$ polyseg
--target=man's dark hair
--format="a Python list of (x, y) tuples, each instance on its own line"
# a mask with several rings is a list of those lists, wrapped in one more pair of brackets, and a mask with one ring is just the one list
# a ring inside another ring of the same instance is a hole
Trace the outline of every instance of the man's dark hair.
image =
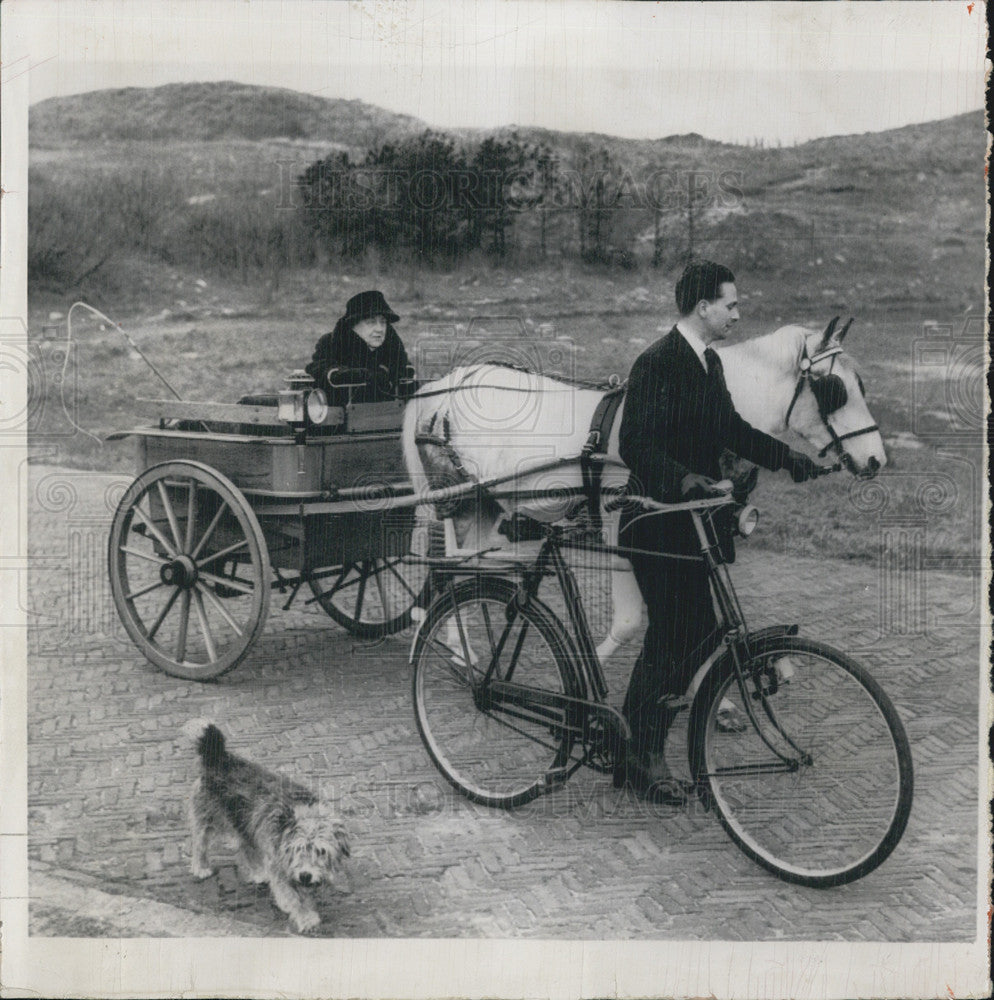
[(711, 261), (701, 260), (690, 264), (684, 270), (676, 285), (675, 294), (676, 302), (681, 316), (686, 316), (691, 313), (702, 299), (712, 303), (720, 297), (722, 283), (734, 283), (735, 277), (729, 268)]

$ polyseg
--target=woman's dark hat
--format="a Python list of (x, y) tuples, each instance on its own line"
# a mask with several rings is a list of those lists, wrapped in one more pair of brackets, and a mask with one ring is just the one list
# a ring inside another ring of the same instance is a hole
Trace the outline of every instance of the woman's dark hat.
[(399, 321), (399, 316), (391, 310), (382, 293), (376, 289), (359, 293), (348, 300), (345, 314), (342, 318), (347, 321), (352, 322), (370, 318), (379, 315), (383, 315), (389, 323)]

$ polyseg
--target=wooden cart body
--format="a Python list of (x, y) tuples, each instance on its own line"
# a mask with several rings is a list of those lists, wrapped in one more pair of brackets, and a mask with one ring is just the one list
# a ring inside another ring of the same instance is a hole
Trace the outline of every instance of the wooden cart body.
[[(208, 678), (229, 669), (245, 655), (268, 610), (268, 598), (256, 600), (246, 615), (251, 621), (231, 624), (237, 656), (204, 655), (205, 663), (190, 667), (185, 625), (174, 650), (160, 650), (158, 613), (140, 614), (138, 595), (158, 587), (180, 594), (187, 616), (192, 606), (202, 622), (219, 600), (276, 588), (290, 594), (288, 605), (306, 582), (320, 604), (334, 619), (362, 637), (378, 637), (408, 625), (412, 607), (427, 600), (427, 569), (416, 585), (407, 583), (416, 513), (406, 479), (400, 439), (404, 402), (365, 403), (329, 408), (320, 425), (286, 422), (275, 405), (149, 401), (155, 422), (111, 435), (111, 439), (133, 438), (138, 476), (120, 504), (111, 533), (109, 557), (112, 590), (125, 627), (149, 659), (177, 676)], [(143, 542), (149, 548), (139, 557), (156, 565), (163, 582), (138, 588), (125, 565)], [(404, 608), (387, 611), (386, 584), (398, 579), (409, 590)], [(377, 591), (383, 608), (380, 620), (368, 620), (368, 610)], [(354, 614), (338, 600), (350, 586)]]

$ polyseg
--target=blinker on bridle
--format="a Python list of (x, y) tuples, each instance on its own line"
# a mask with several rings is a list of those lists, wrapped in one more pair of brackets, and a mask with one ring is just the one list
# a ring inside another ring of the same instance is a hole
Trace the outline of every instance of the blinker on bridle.
[[(785, 418), (785, 424), (789, 426), (791, 413), (805, 385), (810, 387), (817, 404), (819, 416), (831, 439), (830, 443), (818, 452), (818, 458), (824, 458), (830, 450), (834, 450), (846, 469), (854, 475), (858, 475), (855, 463), (841, 443), (845, 440), (869, 433), (878, 432), (880, 428), (876, 424), (841, 435), (837, 433), (830, 423), (828, 418), (848, 403), (848, 394), (843, 381), (839, 375), (832, 374), (836, 356), (844, 351), (841, 345), (836, 344), (809, 357), (806, 343), (800, 365), (800, 372), (793, 396)], [(829, 357), (832, 361), (827, 374), (819, 376), (812, 374), (812, 366)]]

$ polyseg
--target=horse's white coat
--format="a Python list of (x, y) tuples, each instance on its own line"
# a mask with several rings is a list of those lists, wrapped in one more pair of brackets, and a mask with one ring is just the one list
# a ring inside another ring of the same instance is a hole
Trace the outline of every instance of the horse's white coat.
[[(416, 491), (430, 488), (415, 438), (427, 432), (446, 440), (470, 476), (482, 482), (517, 473), (514, 489), (546, 491), (582, 485), (579, 462), (529, 476), (529, 470), (560, 457), (580, 456), (601, 391), (574, 388), (541, 375), (493, 365), (457, 368), (442, 379), (423, 387), (406, 408), (403, 433), (404, 460)], [(786, 417), (798, 383), (802, 360), (841, 342), (839, 335), (828, 335), (789, 325), (774, 333), (720, 349), (726, 381), (738, 413), (756, 428), (778, 436), (787, 433)], [(602, 660), (638, 632), (642, 617), (642, 599), (627, 562), (617, 559), (612, 576), (613, 619), (609, 635), (599, 649)], [(811, 370), (814, 375), (835, 374), (842, 378), (848, 393), (848, 404), (828, 418), (840, 436), (875, 424), (859, 389), (851, 361), (842, 353), (818, 362)], [(819, 450), (831, 443), (811, 391), (804, 387), (790, 414), (790, 428)], [(843, 444), (859, 473), (885, 466), (886, 455), (879, 431), (850, 438)], [(500, 544), (503, 539), (494, 531), (496, 523), (474, 514), (455, 519), (459, 546), (479, 548)], [(540, 520), (555, 521), (564, 515), (567, 505), (564, 501), (527, 500), (515, 503), (501, 500), (504, 511), (516, 510)], [(604, 464), (603, 486), (623, 485), (628, 471), (620, 464)], [(618, 436), (624, 403), (613, 424), (606, 452), (618, 463)], [(605, 519), (608, 538), (617, 544), (617, 516)], [(838, 460), (830, 451), (827, 461)]]

